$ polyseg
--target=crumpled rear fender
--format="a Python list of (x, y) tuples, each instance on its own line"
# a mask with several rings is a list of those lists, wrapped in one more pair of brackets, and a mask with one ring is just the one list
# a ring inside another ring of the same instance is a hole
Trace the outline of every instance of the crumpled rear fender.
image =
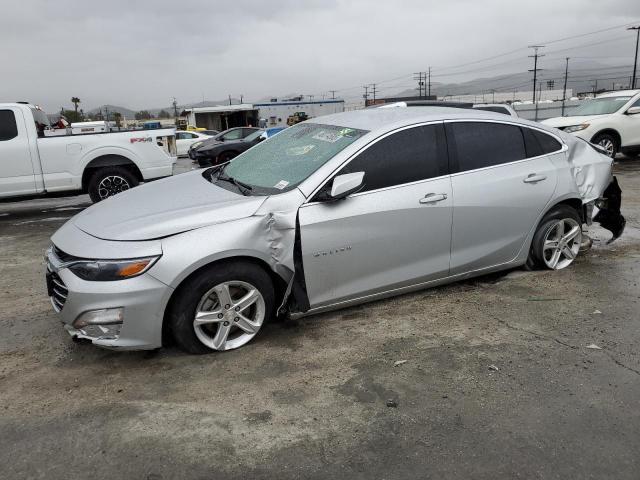
[(600, 224), (604, 228), (612, 232), (613, 236), (607, 243), (608, 244), (614, 241), (621, 236), (624, 230), (626, 223), (625, 219), (621, 212), (622, 192), (615, 175), (611, 182), (603, 193), (602, 197), (595, 202), (599, 210), (593, 218), (593, 221)]

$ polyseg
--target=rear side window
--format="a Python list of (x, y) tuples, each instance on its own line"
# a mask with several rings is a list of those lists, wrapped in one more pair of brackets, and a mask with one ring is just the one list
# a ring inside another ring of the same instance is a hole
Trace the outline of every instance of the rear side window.
[(443, 128), (442, 124), (409, 128), (390, 135), (377, 142), (361, 153), (342, 169), (338, 174), (344, 174), (365, 171), (363, 192), (436, 177), (447, 174), (447, 159)]
[(0, 110), (0, 141), (5, 141), (10, 140), (18, 136), (17, 125), (15, 115), (12, 110)]
[(548, 134), (535, 130), (524, 127), (522, 127), (522, 130), (525, 142), (527, 157), (529, 158), (552, 153), (557, 152), (562, 149), (562, 144)]
[(456, 165), (455, 170), (461, 172), (517, 161), (527, 158), (523, 134), (518, 126), (491, 122), (454, 122), (446, 124), (447, 132), (447, 137), (450, 141), (450, 147), (454, 157)]

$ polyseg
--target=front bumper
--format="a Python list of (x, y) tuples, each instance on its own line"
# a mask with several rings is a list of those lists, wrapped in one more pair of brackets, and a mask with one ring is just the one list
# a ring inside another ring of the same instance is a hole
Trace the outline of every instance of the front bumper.
[[(104, 282), (82, 280), (67, 268), (58, 268), (60, 263), (52, 252), (47, 253), (47, 270), (56, 274), (57, 285), (52, 297), (52, 304), (66, 330), (74, 337), (89, 340), (96, 345), (108, 348), (131, 350), (155, 349), (162, 346), (162, 325), (165, 306), (173, 290), (147, 273), (127, 280)], [(123, 320), (116, 335), (106, 327), (103, 332), (94, 328), (76, 328), (72, 325), (83, 314), (90, 311), (122, 308)], [(58, 292), (66, 290), (64, 301)]]

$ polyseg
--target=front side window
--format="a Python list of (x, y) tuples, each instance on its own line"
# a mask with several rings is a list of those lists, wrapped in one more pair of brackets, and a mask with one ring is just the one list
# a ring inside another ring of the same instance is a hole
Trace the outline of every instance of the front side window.
[(365, 171), (363, 191), (369, 191), (413, 182), (441, 176), (447, 173), (446, 147), (443, 134), (443, 126), (440, 124), (415, 127), (403, 130), (388, 136), (378, 141), (362, 152), (345, 166), (337, 175)]
[(10, 140), (18, 136), (17, 125), (15, 115), (12, 110), (0, 110), (0, 141), (5, 141)]
[[(253, 187), (252, 193), (276, 194), (292, 189), (306, 179), (314, 172), (337, 154), (368, 132), (366, 131), (338, 126), (315, 124), (301, 124), (287, 129), (268, 140), (257, 144), (231, 161), (223, 173)], [(259, 130), (252, 135), (261, 135), (263, 131)]]
[(454, 170), (461, 172), (503, 164), (527, 158), (523, 136), (519, 126), (490, 122), (453, 122), (447, 124), (447, 137), (450, 142), (450, 147), (457, 165)]
[(238, 128), (231, 131), (225, 134), (221, 137), (225, 140), (236, 140), (242, 138), (242, 129)]
[(628, 96), (622, 96), (618, 97), (598, 98), (587, 101), (571, 112), (566, 116), (579, 116), (596, 115), (611, 114), (615, 112), (625, 105), (632, 97)]

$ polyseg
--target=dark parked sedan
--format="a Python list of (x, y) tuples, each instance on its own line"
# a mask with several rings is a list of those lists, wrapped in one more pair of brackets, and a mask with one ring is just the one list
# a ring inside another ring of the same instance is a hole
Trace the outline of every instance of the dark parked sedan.
[(190, 155), (193, 160), (198, 162), (199, 166), (206, 167), (226, 162), (255, 145), (267, 137), (263, 135), (265, 131), (261, 129), (255, 129), (257, 130), (244, 139), (234, 140), (229, 140), (222, 142), (205, 142), (197, 148), (191, 150)]
[(194, 143), (190, 148), (188, 152), (189, 157), (193, 160), (195, 160), (195, 150), (204, 145), (228, 141), (235, 141), (243, 139), (257, 131), (263, 130), (256, 127), (235, 127), (221, 132), (209, 139), (199, 142)]

